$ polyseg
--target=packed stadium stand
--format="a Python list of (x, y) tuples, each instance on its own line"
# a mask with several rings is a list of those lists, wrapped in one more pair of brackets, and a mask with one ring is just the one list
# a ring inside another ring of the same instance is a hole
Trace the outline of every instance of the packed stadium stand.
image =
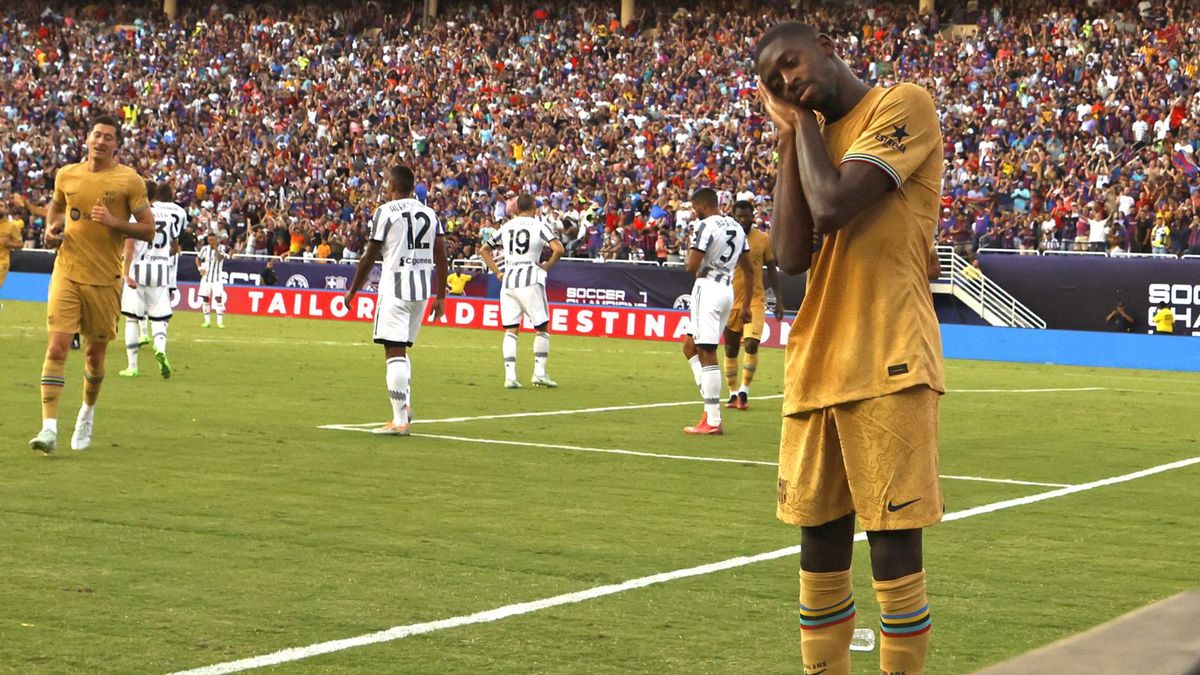
[(1200, 96), (1196, 84), (1200, 22), (1197, 2), (1000, 3), (993, 6), (942, 4), (937, 15), (920, 16), (916, 3), (882, 4), (753, 2), (641, 3), (632, 23), (621, 26), (617, 2), (443, 3), (435, 20), (422, 22), (420, 6), (365, 3), (180, 3), (177, 20), (168, 20), (154, 3), (65, 3), (14, 0), (0, 14), (0, 203), (25, 223), (28, 246), (40, 247), (43, 227), (38, 208), (50, 198), (54, 168), (81, 158), (85, 120), (100, 111), (120, 112), (127, 128), (122, 157), (146, 176), (173, 183), (197, 230), (215, 230), (241, 253), (353, 260), (364, 248), (369, 215), (380, 195), (386, 166), (410, 162), (422, 180), (417, 192), (446, 220), (455, 258), (475, 257), (482, 233), (503, 220), (521, 190), (541, 196), (543, 215), (559, 230), (571, 256), (675, 260), (690, 189), (709, 183), (728, 201), (745, 196), (756, 201), (761, 227), (769, 228), (774, 133), (757, 104), (751, 58), (754, 38), (773, 22), (798, 16), (834, 34), (844, 58), (873, 84), (918, 81), (938, 97), (945, 136), (944, 208), (936, 239), (968, 257), (979, 251), (1200, 254), (1196, 153)]

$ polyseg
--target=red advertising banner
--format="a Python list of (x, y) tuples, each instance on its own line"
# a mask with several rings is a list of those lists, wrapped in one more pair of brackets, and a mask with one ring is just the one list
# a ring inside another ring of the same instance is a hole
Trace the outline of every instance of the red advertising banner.
[[(556, 334), (599, 337), (604, 336), (623, 338), (679, 342), (689, 331), (690, 317), (687, 311), (550, 303), (550, 331)], [(356, 296), (350, 308), (345, 305), (342, 292), (270, 287), (226, 286), (226, 312), (231, 314), (369, 322), (373, 320), (377, 295), (364, 293)], [(436, 323), (426, 318), (425, 325), (498, 330), (501, 326), (498, 300), (450, 296), (446, 301), (446, 314)], [(766, 347), (783, 347), (791, 324), (768, 318), (764, 327), (762, 345)], [(181, 283), (175, 309), (197, 311), (201, 305), (196, 284)], [(525, 329), (532, 330), (526, 321)]]

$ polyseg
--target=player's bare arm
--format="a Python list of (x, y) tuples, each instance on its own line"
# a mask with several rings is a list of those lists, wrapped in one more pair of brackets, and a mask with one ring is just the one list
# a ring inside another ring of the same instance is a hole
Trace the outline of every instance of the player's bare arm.
[(546, 262), (541, 265), (544, 270), (548, 272), (554, 267), (565, 253), (565, 248), (559, 240), (554, 239), (549, 242), (551, 253), (550, 257)]
[[(742, 252), (739, 256), (737, 263), (748, 286), (752, 283), (753, 275), (762, 273), (755, 269), (751, 257), (748, 252)], [(743, 323), (750, 323), (753, 318), (751, 306), (751, 298), (752, 294), (748, 290), (742, 294), (743, 300), (742, 305), (739, 309)]]
[(135, 252), (134, 238), (126, 238), (124, 243), (123, 260), (123, 274), (126, 285), (130, 288), (136, 289), (138, 286), (131, 272), (131, 268)]
[(936, 246), (930, 249), (927, 259), (927, 277), (930, 281), (934, 281), (940, 278), (942, 272), (938, 252)]
[(774, 261), (768, 261), (765, 264), (767, 272), (767, 279), (776, 299), (775, 308), (775, 318), (780, 321), (784, 318), (783, 295), (777, 265)]
[[(794, 126), (780, 118), (781, 122), (776, 122), (779, 136), (777, 147), (779, 158), (773, 201), (772, 222), (769, 235), (773, 253), (783, 271), (788, 274), (797, 275), (806, 272), (811, 265), (814, 225), (801, 183), (798, 165)], [(776, 110), (773, 98), (760, 83), (760, 94), (773, 120), (780, 115)]]
[(688, 273), (695, 275), (697, 275), (703, 262), (704, 254), (703, 252), (696, 248), (690, 248), (685, 259), (685, 268)]
[(154, 239), (155, 225), (152, 212), (149, 207), (144, 207), (133, 214), (135, 221), (123, 221), (113, 215), (100, 200), (91, 209), (91, 219), (111, 228), (119, 231), (126, 236), (148, 242)]
[(479, 250), (480, 255), (488, 269), (495, 275), (498, 280), (503, 280), (504, 273), (499, 268), (494, 259), (491, 243), (487, 241)]
[(896, 187), (894, 181), (880, 168), (861, 162), (852, 162), (836, 167), (828, 155), (815, 113), (807, 109), (797, 108), (795, 117), (797, 157), (801, 182), (804, 186), (804, 195), (812, 215), (815, 231), (819, 234), (828, 234), (844, 227), (868, 207), (876, 203), (887, 192)]
[(60, 243), (63, 227), (65, 223), (65, 203), (61, 204), (54, 199), (47, 206), (47, 213), (46, 217), (47, 225), (45, 231), (45, 242), (47, 246), (55, 246)]
[(366, 281), (372, 268), (381, 257), (382, 243), (371, 239), (367, 245), (358, 263), (354, 277), (344, 297), (345, 303), (349, 305), (358, 291)]
[(434, 242), (433, 249), (435, 269), (438, 281), (436, 294), (433, 305), (433, 320), (436, 321), (444, 315), (445, 298), (447, 293), (448, 263), (444, 235), (436, 235)]

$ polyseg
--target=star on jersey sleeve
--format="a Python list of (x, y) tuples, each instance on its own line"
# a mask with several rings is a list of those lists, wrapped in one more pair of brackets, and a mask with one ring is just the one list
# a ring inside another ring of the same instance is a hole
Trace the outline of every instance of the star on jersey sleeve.
[(846, 151), (841, 162), (864, 162), (875, 166), (886, 173), (898, 189), (926, 160), (931, 152), (940, 147), (941, 139), (939, 120), (932, 98), (924, 88), (913, 84), (901, 84), (893, 87), (886, 92), (864, 130)]

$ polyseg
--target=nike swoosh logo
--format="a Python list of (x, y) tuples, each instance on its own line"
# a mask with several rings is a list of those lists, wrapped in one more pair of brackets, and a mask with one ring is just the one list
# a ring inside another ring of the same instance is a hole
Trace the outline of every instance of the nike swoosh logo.
[(828, 668), (826, 668), (809, 674), (810, 675), (820, 675), (823, 673), (827, 672)]
[(77, 190), (76, 192), (65, 192), (66, 196), (72, 196), (76, 194), (77, 194)]
[(895, 504), (889, 500), (887, 506), (888, 512), (896, 512), (901, 510), (921, 500), (921, 498), (917, 498), (900, 504)]

